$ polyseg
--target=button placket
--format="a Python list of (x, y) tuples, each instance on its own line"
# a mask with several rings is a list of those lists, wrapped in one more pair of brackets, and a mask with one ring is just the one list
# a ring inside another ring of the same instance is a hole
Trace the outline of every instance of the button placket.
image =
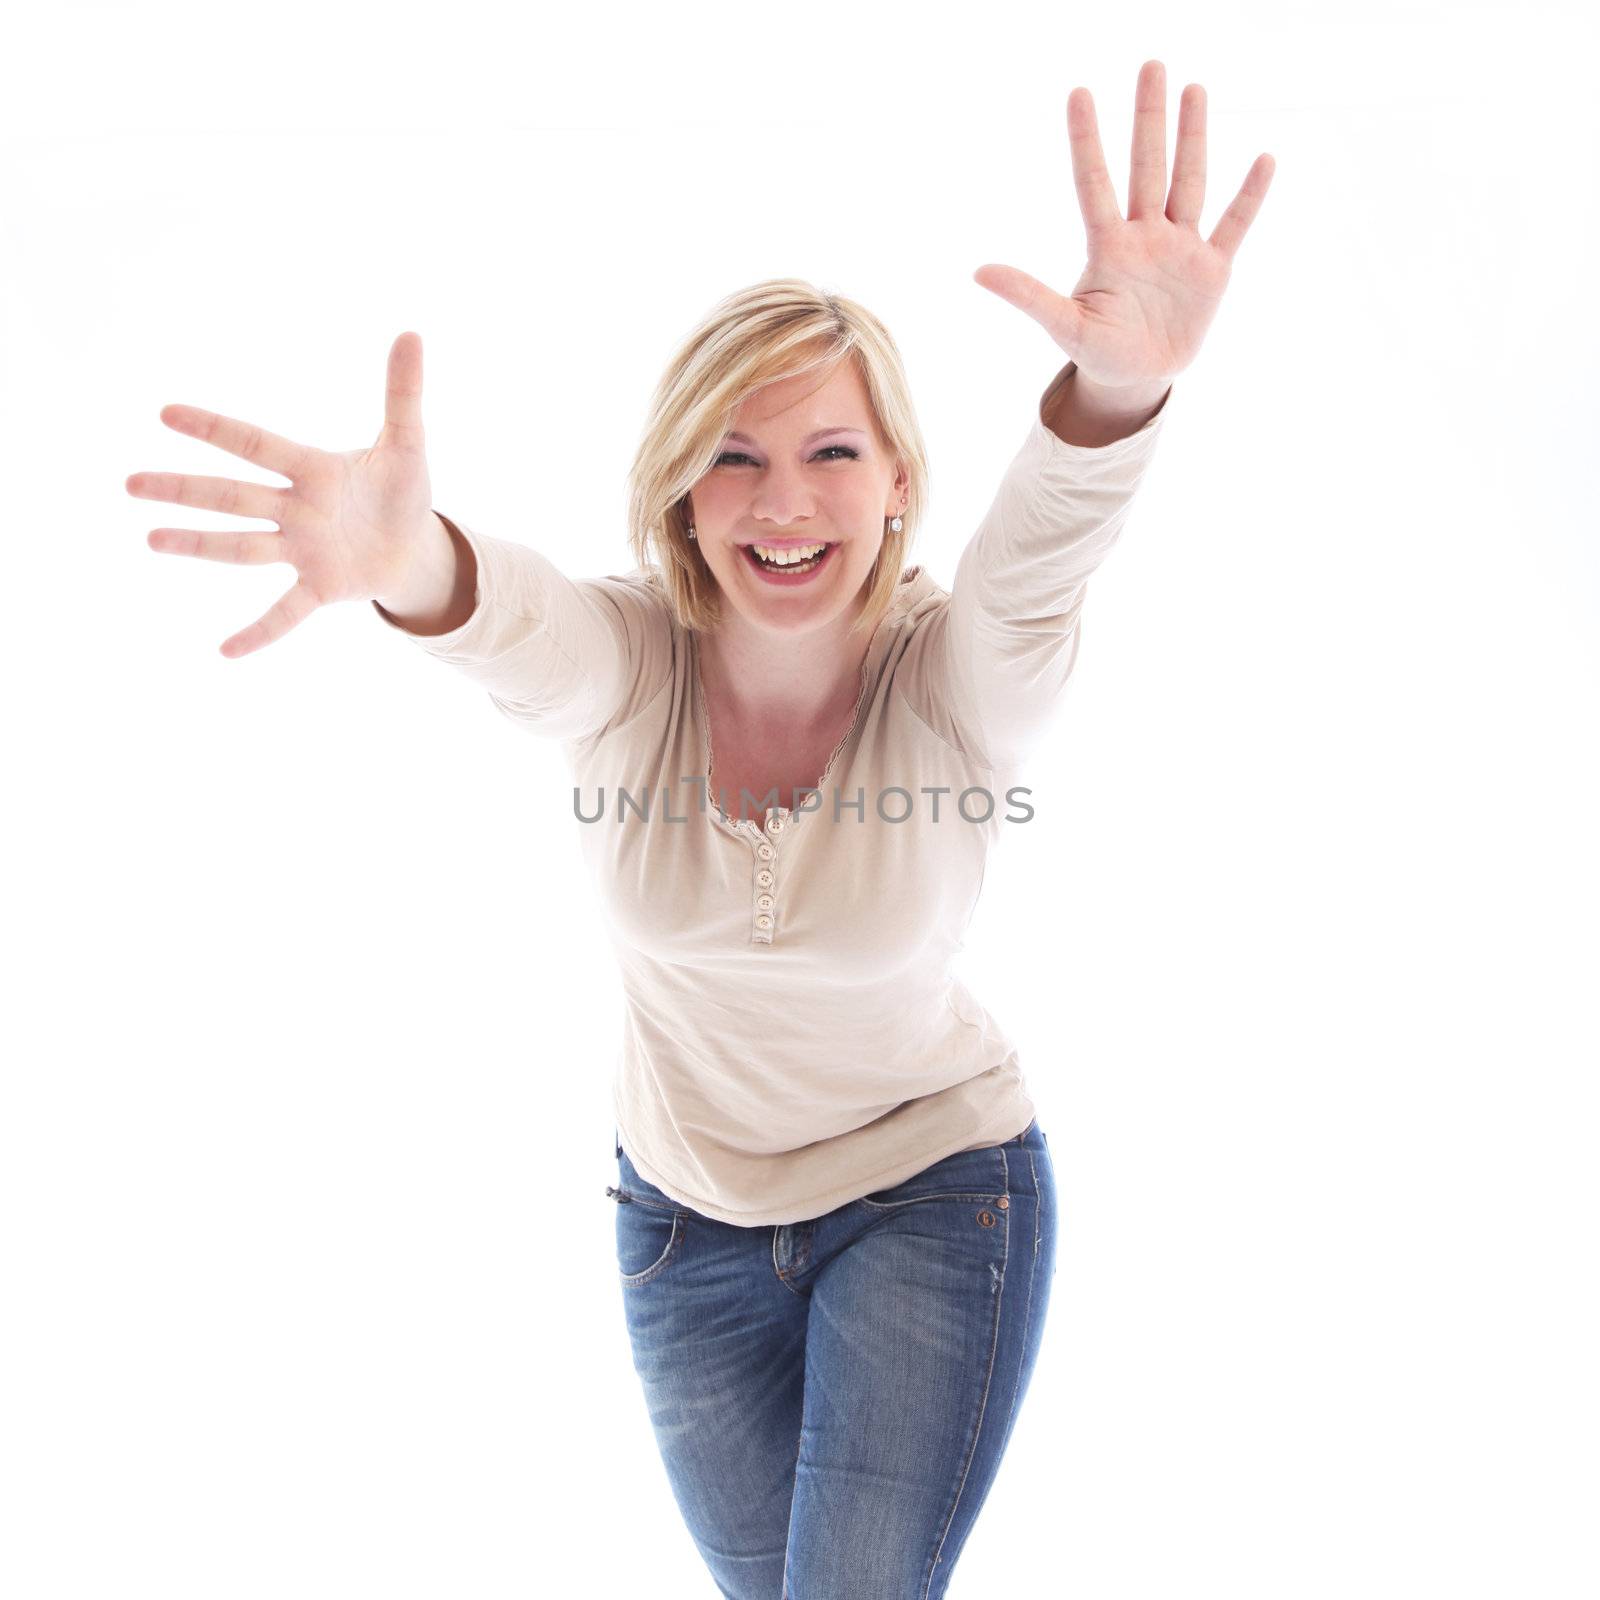
[(781, 837), (786, 821), (785, 808), (780, 807), (769, 810), (763, 826), (751, 823), (752, 833), (756, 841), (755, 852), (759, 864), (753, 874), (753, 918), (755, 930), (753, 938), (756, 942), (771, 943), (776, 920), (777, 900), (777, 875), (775, 869), (778, 847), (776, 841)]

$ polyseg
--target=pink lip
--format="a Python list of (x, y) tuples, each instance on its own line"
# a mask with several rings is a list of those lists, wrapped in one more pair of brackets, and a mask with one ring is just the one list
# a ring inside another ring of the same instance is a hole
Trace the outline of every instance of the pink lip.
[(758, 544), (769, 548), (788, 549), (820, 543), (832, 543), (814, 537), (772, 538), (759, 537), (740, 542), (742, 548)]
[(830, 543), (808, 572), (802, 573), (790, 573), (771, 571), (761, 567), (747, 545), (739, 547), (747, 552), (744, 561), (758, 580), (769, 585), (784, 587), (804, 586), (814, 581), (829, 567), (839, 547), (838, 543)]

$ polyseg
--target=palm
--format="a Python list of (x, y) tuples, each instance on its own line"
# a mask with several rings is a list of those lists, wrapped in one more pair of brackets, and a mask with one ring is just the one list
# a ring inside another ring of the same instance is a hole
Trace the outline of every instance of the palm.
[(1266, 193), (1276, 164), (1270, 155), (1259, 156), (1208, 240), (1197, 231), (1205, 190), (1205, 95), (1200, 84), (1189, 85), (1182, 96), (1171, 189), (1167, 192), (1164, 65), (1152, 60), (1141, 69), (1136, 95), (1128, 215), (1122, 215), (1106, 168), (1090, 92), (1076, 88), (1068, 99), (1068, 123), (1075, 183), (1086, 231), (1088, 262), (1070, 295), (1062, 295), (1023, 271), (995, 263), (978, 268), (975, 280), (1041, 323), (1089, 381), (1112, 388), (1164, 383), (1192, 363), (1220, 304), (1237, 250)]
[(287, 562), (297, 570), (297, 581), (258, 619), (223, 642), (222, 654), (235, 658), (274, 642), (320, 607), (338, 601), (380, 597), (402, 582), (426, 534), (432, 514), (421, 407), (422, 367), (420, 337), (402, 332), (390, 349), (383, 426), (372, 448), (338, 453), (319, 450), (230, 417), (183, 404), (164, 407), (160, 418), (166, 425), (292, 480), (288, 488), (234, 479), (174, 473), (135, 473), (126, 480), (127, 491), (138, 497), (274, 520), (278, 530), (239, 532), (163, 528), (151, 531), (147, 543), (159, 552), (241, 564)]
[(302, 536), (303, 561), (297, 561), (301, 574), (328, 598), (362, 600), (371, 597), (384, 572), (383, 557), (393, 552), (396, 531), (411, 529), (427, 514), (431, 499), (429, 473), (422, 448), (409, 448), (405, 436), (387, 428), (372, 448), (332, 454), (327, 460), (328, 486), (324, 497), (328, 512), (319, 538)]

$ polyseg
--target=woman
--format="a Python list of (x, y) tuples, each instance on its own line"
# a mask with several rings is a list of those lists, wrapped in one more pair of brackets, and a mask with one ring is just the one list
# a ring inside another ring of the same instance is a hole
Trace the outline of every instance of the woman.
[(633, 572), (574, 582), (530, 548), (489, 538), (433, 512), (423, 444), (420, 340), (403, 333), (390, 350), (385, 425), (372, 450), (332, 456), (196, 408), (167, 407), (163, 421), (293, 480), (291, 489), (165, 474), (135, 474), (131, 494), (275, 519), (281, 533), (153, 532), (153, 549), (237, 562), (291, 561), (299, 580), (262, 618), (221, 647), (231, 657), (262, 647), (332, 600), (371, 599), (383, 619), (485, 688), (506, 717), (560, 742), (576, 778), (581, 841), (605, 901), (627, 1005), (615, 1082), (617, 1243), (625, 1315), (654, 1430), (680, 1507), (722, 1594), (743, 1599), (941, 1596), (1001, 1462), (1037, 1357), (1054, 1270), (1057, 1213), (1050, 1155), (1010, 1041), (950, 970), (1002, 821), (1018, 819), (1016, 772), (1044, 732), (1076, 657), (1085, 584), (1118, 535), (1158, 435), (1172, 378), (1194, 359), (1271, 174), (1262, 156), (1208, 242), (1197, 234), (1204, 187), (1204, 93), (1194, 84), (1182, 96), (1173, 183), (1165, 202), (1164, 69), (1150, 61), (1139, 77), (1128, 217), (1117, 211), (1087, 90), (1069, 96), (1067, 121), (1090, 261), (1070, 298), (1009, 267), (981, 267), (976, 280), (1037, 320), (1071, 359), (1054, 380), (947, 592), (905, 558), (925, 506), (926, 460), (896, 347), (861, 306), (790, 279), (758, 284), (720, 304), (670, 361), (630, 476)]

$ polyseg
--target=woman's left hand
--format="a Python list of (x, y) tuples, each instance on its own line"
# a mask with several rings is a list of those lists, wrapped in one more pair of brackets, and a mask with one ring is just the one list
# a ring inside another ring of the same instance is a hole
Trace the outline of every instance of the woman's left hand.
[(1205, 91), (1200, 84), (1188, 84), (1181, 97), (1172, 186), (1166, 200), (1165, 68), (1154, 59), (1141, 67), (1136, 93), (1128, 213), (1122, 217), (1104, 160), (1090, 91), (1076, 87), (1068, 97), (1067, 116), (1075, 183), (1087, 234), (1088, 263), (1070, 296), (1063, 296), (1023, 271), (995, 263), (978, 268), (974, 280), (1040, 322), (1087, 380), (1104, 388), (1157, 388), (1192, 363), (1221, 301), (1235, 254), (1267, 192), (1276, 164), (1268, 153), (1257, 157), (1234, 199), (1206, 241), (1197, 232), (1205, 190)]

